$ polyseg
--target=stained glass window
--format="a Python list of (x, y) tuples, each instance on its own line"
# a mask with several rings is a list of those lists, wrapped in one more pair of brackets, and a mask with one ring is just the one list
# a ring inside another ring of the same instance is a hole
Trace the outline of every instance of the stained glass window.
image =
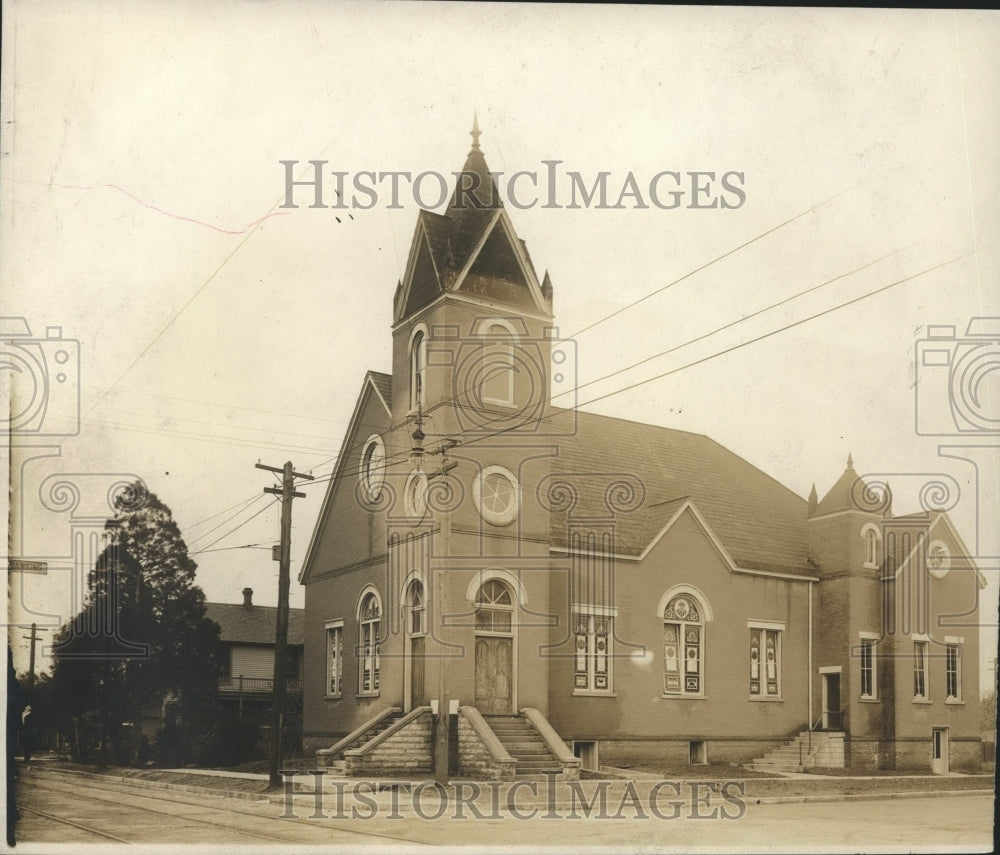
[(666, 694), (687, 695), (701, 695), (703, 690), (704, 627), (699, 605), (692, 597), (681, 595), (670, 600), (664, 611), (664, 690)]
[(574, 635), (574, 660), (575, 664), (574, 689), (604, 692), (611, 691), (610, 662), (611, 617), (607, 616), (576, 613), (573, 615)]

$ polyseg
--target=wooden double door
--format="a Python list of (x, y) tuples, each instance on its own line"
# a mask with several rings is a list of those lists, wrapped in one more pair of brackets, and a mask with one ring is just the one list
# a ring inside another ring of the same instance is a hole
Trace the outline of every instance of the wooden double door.
[(507, 637), (476, 636), (475, 645), (475, 706), (482, 714), (508, 714), (513, 712), (512, 704), (513, 668), (513, 638)]

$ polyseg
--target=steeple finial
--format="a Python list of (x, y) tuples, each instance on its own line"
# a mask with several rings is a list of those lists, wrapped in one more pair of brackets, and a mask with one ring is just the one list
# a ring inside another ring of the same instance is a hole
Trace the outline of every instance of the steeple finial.
[(472, 129), (470, 133), (472, 137), (472, 151), (480, 151), (479, 139), (481, 132), (478, 126), (477, 112), (474, 112), (474, 119)]
[(849, 453), (847, 461), (847, 468), (849, 469), (853, 469), (854, 464), (853, 462), (853, 458), (851, 453)]

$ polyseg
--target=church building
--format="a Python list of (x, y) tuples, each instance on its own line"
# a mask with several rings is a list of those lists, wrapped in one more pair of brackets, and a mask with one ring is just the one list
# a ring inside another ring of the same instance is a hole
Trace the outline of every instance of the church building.
[(755, 764), (757, 768), (974, 769), (979, 764), (978, 602), (984, 580), (945, 513), (934, 511), (894, 517), (890, 497), (861, 482), (851, 460), (825, 496), (804, 499), (707, 436), (551, 405), (552, 394), (571, 383), (572, 345), (556, 335), (551, 278), (539, 277), (492, 180), (474, 126), (473, 143), (445, 214), (419, 211), (405, 272), (393, 295), (392, 366), (366, 374), (298, 579), (305, 586), (304, 743), (320, 762), (352, 774), (426, 775), (448, 763), (449, 774), (507, 779), (556, 770), (572, 779), (583, 769), (653, 762)]

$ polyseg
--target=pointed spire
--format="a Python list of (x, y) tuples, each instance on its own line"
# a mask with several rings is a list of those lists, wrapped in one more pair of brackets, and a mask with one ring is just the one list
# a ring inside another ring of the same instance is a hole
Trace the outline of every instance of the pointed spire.
[(854, 468), (853, 458), (851, 453), (849, 453), (847, 461), (846, 468), (850, 470)]
[(456, 187), (447, 214), (452, 217), (460, 216), (466, 211), (494, 210), (502, 206), (497, 188), (483, 154), (479, 142), (481, 134), (478, 124), (478, 117), (475, 113), (471, 133), (472, 145), (462, 170), (457, 175)]
[(553, 288), (547, 268), (545, 271), (541, 288), (542, 293), (547, 302), (551, 304), (553, 296)]
[(481, 134), (478, 124), (477, 112), (474, 111), (474, 119), (472, 129), (470, 133), (472, 137), (472, 147), (471, 151), (480, 151), (479, 138)]
[(818, 497), (815, 484), (813, 482), (808, 499), (808, 514), (811, 516), (814, 512), (818, 504)]

